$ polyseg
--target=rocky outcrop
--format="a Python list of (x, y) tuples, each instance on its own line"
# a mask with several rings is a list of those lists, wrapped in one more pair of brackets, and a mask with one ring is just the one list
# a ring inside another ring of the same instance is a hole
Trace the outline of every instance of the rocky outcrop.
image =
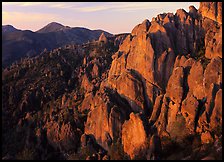
[(213, 108), (210, 120), (210, 123), (211, 129), (217, 129), (219, 126), (219, 130), (222, 124), (222, 89), (219, 89), (217, 93), (216, 94), (215, 100), (214, 103), (214, 108)]
[(89, 93), (85, 94), (84, 98), (85, 97), (82, 102), (80, 106), (78, 107), (80, 112), (91, 110), (91, 108), (94, 108), (92, 106), (94, 98), (94, 97), (93, 93)]
[(222, 2), (200, 2), (199, 12), (200, 12), (203, 18), (202, 23), (205, 33), (205, 39), (204, 37), (205, 43), (205, 56), (210, 59), (214, 57), (218, 56), (222, 58)]
[(184, 91), (183, 87), (184, 79), (183, 81), (184, 77), (184, 68), (182, 67), (178, 67), (174, 69), (172, 74), (168, 82), (167, 89), (166, 88), (166, 93), (167, 97), (168, 97), (179, 107), (181, 102), (182, 102), (183, 95)]
[(108, 41), (107, 37), (105, 36), (104, 32), (100, 35), (99, 40), (99, 42), (102, 42), (107, 43)]
[(114, 89), (116, 89), (119, 94), (128, 101), (133, 111), (138, 112), (143, 111), (144, 109), (144, 99), (143, 88), (143, 84), (133, 72), (129, 70), (124, 70), (121, 74), (121, 75), (116, 78), (112, 79), (108, 79), (110, 85), (111, 84)]
[(57, 122), (50, 122), (46, 124), (47, 134), (47, 138), (49, 142), (55, 149), (64, 150), (75, 150), (78, 148), (79, 144), (79, 138), (77, 137), (81, 136), (80, 132), (74, 128), (73, 127), (70, 123), (64, 124), (66, 123), (62, 123), (61, 127)]
[(82, 81), (81, 86), (85, 91), (86, 93), (94, 91), (93, 90), (94, 86), (91, 82), (87, 74), (85, 73), (83, 76), (83, 77)]
[(119, 47), (121, 45), (125, 39), (129, 34), (127, 33), (123, 34), (121, 34), (115, 35), (114, 43), (115, 47)]
[[(222, 114), (222, 29), (220, 21), (220, 3), (208, 2), (202, 2), (198, 11), (194, 6), (189, 6), (189, 12), (182, 9), (177, 10), (175, 14), (171, 13), (158, 14), (152, 21), (146, 20), (134, 27), (130, 34), (124, 34), (107, 37), (102, 33), (98, 41), (89, 42), (82, 45), (69, 45), (49, 52), (45, 51), (41, 56), (33, 59), (28, 58), (12, 66), (2, 70), (3, 74), (3, 130), (4, 139), (13, 139), (4, 143), (4, 156), (10, 153), (11, 147), (18, 146), (14, 151), (18, 154), (25, 147), (33, 152), (32, 148), (40, 154), (44, 153), (42, 159), (46, 159), (48, 149), (55, 154), (63, 155), (62, 158), (72, 158), (101, 160), (123, 158), (156, 160), (155, 159), (195, 159), (202, 159), (207, 156), (203, 153), (211, 152), (218, 155), (211, 157), (219, 158), (220, 146), (211, 147), (215, 152), (205, 147), (215, 145), (214, 141), (221, 136)], [(37, 139), (37, 147), (33, 140)], [(207, 14), (203, 11), (207, 9)]]
[(130, 111), (129, 107), (128, 107), (127, 103), (124, 103), (117, 93), (113, 92), (111, 90), (105, 89), (100, 92), (98, 92), (94, 98), (93, 104), (91, 106), (91, 110), (88, 114), (87, 119), (85, 126), (85, 134), (89, 135), (93, 135), (98, 143), (106, 149), (111, 145), (113, 141), (115, 141), (119, 138), (121, 137), (121, 133), (122, 125), (127, 118), (128, 118)]
[(168, 117), (169, 101), (168, 99), (165, 95), (163, 98), (161, 109), (161, 111), (157, 120), (154, 125), (156, 126), (158, 130), (158, 134), (161, 136), (169, 136), (168, 132), (166, 131), (166, 127), (168, 122), (167, 115)]
[(131, 33), (132, 36), (135, 36), (141, 33), (142, 32), (147, 32), (151, 24), (151, 22), (147, 19), (145, 20), (140, 24), (139, 24), (133, 28), (132, 32)]
[[(166, 136), (177, 137), (182, 139), (189, 134), (193, 134), (197, 129), (197, 132), (202, 132), (206, 130), (211, 130), (208, 126), (210, 119), (211, 115), (217, 114), (217, 120), (214, 120), (214, 115), (211, 121), (216, 121), (217, 127), (222, 122), (220, 118), (221, 111), (220, 108), (216, 109), (217, 113), (213, 113), (215, 98), (216, 94), (222, 83), (221, 77), (223, 73), (220, 71), (221, 65), (221, 59), (218, 57), (213, 58), (210, 63), (206, 66), (205, 71), (202, 65), (201, 61), (197, 61), (191, 58), (188, 59), (184, 56), (178, 56), (175, 61), (173, 73), (169, 79), (167, 86), (166, 93), (161, 104), (161, 98), (160, 100), (161, 107), (159, 116), (154, 124), (158, 129), (160, 136)], [(155, 115), (158, 110), (156, 103), (153, 108), (153, 116), (150, 117), (156, 118)], [(181, 133), (175, 133), (180, 131), (182, 129)], [(213, 63), (216, 62), (216, 65)]]
[(184, 67), (185, 69), (189, 69), (186, 71), (190, 71), (189, 70), (194, 63), (196, 62), (195, 59), (191, 58), (187, 58), (186, 56), (177, 56), (174, 64), (174, 69), (177, 67)]
[[(123, 43), (120, 47), (118, 52), (113, 56), (113, 60), (109, 74), (108, 78), (109, 84), (113, 85), (116, 80), (126, 73), (127, 69), (133, 71), (139, 79), (139, 80), (143, 85), (142, 87), (146, 89), (143, 95), (144, 97), (144, 101), (150, 108), (150, 103), (154, 103), (157, 94), (161, 93), (167, 83), (169, 77), (172, 71), (172, 67), (174, 63), (174, 58), (175, 56), (172, 50), (170, 42), (164, 27), (160, 25), (156, 22), (150, 23), (147, 19), (141, 24), (137, 25), (132, 31), (132, 35), (127, 36)], [(134, 81), (136, 85), (139, 82)], [(118, 91), (119, 95), (121, 93)]]
[(197, 111), (199, 104), (197, 100), (192, 93), (189, 92), (187, 95), (186, 99), (183, 100), (182, 104), (181, 111), (185, 119), (187, 124), (186, 127), (188, 127), (191, 131), (192, 132), (194, 131), (196, 119)]
[(153, 62), (154, 70), (154, 79), (156, 84), (163, 89), (165, 88), (169, 78), (171, 74), (173, 69), (173, 65), (175, 60), (175, 56), (171, 42), (168, 35), (168, 32), (165, 27), (156, 22), (152, 21), (152, 25), (150, 26), (149, 30), (152, 46), (154, 50), (154, 64)]
[(201, 138), (202, 144), (209, 143), (213, 142), (213, 137), (212, 137), (210, 132), (205, 132), (201, 134)]
[(163, 99), (163, 95), (160, 95), (156, 97), (155, 103), (153, 107), (153, 111), (149, 120), (150, 125), (153, 124), (154, 124), (154, 123), (158, 118), (161, 112), (162, 101)]
[(137, 155), (142, 148), (144, 150), (146, 146), (147, 135), (146, 131), (144, 127), (144, 124), (139, 114), (130, 113), (130, 119), (123, 124), (122, 127), (122, 143), (124, 147), (124, 152), (126, 152), (131, 158), (132, 159)]
[(204, 70), (202, 65), (200, 61), (198, 61), (194, 63), (191, 68), (189, 74), (187, 78), (187, 81), (189, 89), (189, 93), (191, 93), (198, 99), (203, 99), (204, 96), (205, 98), (205, 90), (203, 84), (203, 76)]
[(205, 33), (204, 44), (205, 42), (205, 54), (206, 58), (210, 59), (218, 56), (222, 58), (222, 25), (218, 24), (217, 23), (217, 22), (207, 18), (204, 18), (203, 21), (203, 26)]
[(208, 93), (210, 86), (212, 83), (218, 86), (219, 88), (222, 84), (222, 59), (218, 57), (216, 57), (211, 60), (211, 61), (207, 66), (204, 72), (204, 84), (203, 82), (205, 89), (205, 90), (206, 95), (210, 95)]
[(203, 17), (206, 17), (213, 20), (218, 22), (218, 23), (222, 24), (222, 2), (200, 2), (199, 12), (201, 13)]
[(199, 16), (198, 11), (195, 7), (191, 5), (190, 7), (189, 5), (189, 14), (193, 19), (197, 19)]
[(98, 63), (94, 63), (91, 74), (92, 78), (96, 78), (100, 76), (100, 69), (98, 65), (96, 64)]

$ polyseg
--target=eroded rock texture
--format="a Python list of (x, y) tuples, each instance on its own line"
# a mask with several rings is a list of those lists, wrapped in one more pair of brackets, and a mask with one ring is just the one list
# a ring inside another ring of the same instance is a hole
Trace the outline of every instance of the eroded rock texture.
[(132, 160), (138, 154), (141, 149), (146, 149), (147, 135), (145, 128), (144, 123), (141, 118), (139, 114), (130, 113), (130, 119), (123, 124), (122, 127), (122, 143), (124, 147), (124, 151), (129, 154)]
[[(3, 118), (4, 145), (5, 150), (3, 153), (5, 158), (10, 157), (9, 150), (16, 150), (18, 156), (24, 154), (18, 151), (28, 149), (40, 150), (46, 154), (39, 159), (45, 159), (50, 149), (54, 154), (49, 159), (60, 153), (60, 159), (161, 159), (206, 159), (205, 151), (210, 152), (213, 159), (220, 159), (222, 124), (222, 9), (222, 2), (201, 2), (198, 11), (194, 6), (190, 6), (188, 12), (183, 9), (179, 9), (174, 13), (167, 13), (159, 14), (150, 21), (146, 19), (134, 27), (131, 33), (108, 37), (103, 32), (97, 41), (87, 43), (80, 46), (76, 45), (56, 49), (50, 52), (46, 52), (36, 58), (26, 59), (3, 70)], [(21, 143), (16, 149), (12, 145), (19, 137)], [(39, 147), (34, 147), (35, 143), (30, 141), (35, 139)], [(28, 133), (23, 136), (26, 129)]]

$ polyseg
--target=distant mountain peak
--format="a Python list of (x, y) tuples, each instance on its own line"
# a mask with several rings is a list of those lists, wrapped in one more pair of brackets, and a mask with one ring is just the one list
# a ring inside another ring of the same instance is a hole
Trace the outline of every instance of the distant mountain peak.
[(63, 27), (65, 26), (57, 22), (52, 22), (47, 25), (48, 26), (56, 26)]
[[(65, 26), (59, 23), (55, 22), (52, 22), (50, 23), (36, 32), (41, 33), (55, 32), (65, 28)], [(68, 28), (67, 26), (66, 28)]]
[(2, 28), (2, 32), (5, 33), (9, 32), (20, 31), (14, 27), (15, 26), (9, 25), (3, 25)]

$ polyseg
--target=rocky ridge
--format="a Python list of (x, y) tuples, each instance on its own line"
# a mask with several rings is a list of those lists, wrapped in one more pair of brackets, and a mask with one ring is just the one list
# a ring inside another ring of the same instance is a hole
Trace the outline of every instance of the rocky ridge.
[[(160, 14), (151, 21), (145, 20), (134, 28), (131, 34), (108, 39), (103, 33), (98, 41), (76, 46), (70, 46), (53, 50), (35, 58), (26, 60), (3, 70), (3, 87), (5, 104), (3, 108), (3, 124), (7, 128), (17, 128), (16, 136), (21, 135), (28, 126), (30, 131), (21, 142), (27, 144), (21, 146), (22, 152), (17, 154), (17, 158), (23, 157), (27, 148), (41, 151), (33, 157), (41, 159), (52, 159), (57, 154), (56, 158), (67, 159), (93, 159), (97, 160), (108, 159), (204, 159), (208, 158), (221, 159), (220, 154), (222, 139), (222, 51), (220, 51), (222, 44), (220, 31), (222, 31), (220, 9), (220, 2), (201, 2), (199, 10), (192, 6), (189, 7), (189, 13), (182, 9), (177, 10), (175, 14), (171, 13)], [(37, 73), (41, 70), (41, 78), (33, 81), (29, 77), (35, 68), (32, 63), (37, 63), (36, 69)], [(9, 141), (2, 146), (9, 149), (16, 150)], [(29, 145), (31, 139), (37, 139), (38, 144)], [(8, 120), (12, 114), (15, 119), (13, 123)], [(5, 158), (13, 156), (4, 151)], [(6, 132), (2, 138), (10, 138)], [(49, 87), (51, 82), (55, 82), (54, 87)], [(18, 83), (13, 87), (14, 80)], [(204, 8), (209, 8), (205, 14)], [(44, 61), (49, 63), (44, 65)], [(24, 87), (20, 85), (28, 85)]]

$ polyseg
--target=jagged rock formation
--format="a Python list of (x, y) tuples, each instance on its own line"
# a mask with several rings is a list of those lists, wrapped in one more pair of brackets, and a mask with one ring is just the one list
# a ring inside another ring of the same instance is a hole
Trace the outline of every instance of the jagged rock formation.
[(111, 145), (113, 141), (117, 141), (118, 138), (121, 138), (121, 132), (122, 126), (124, 122), (128, 117), (130, 112), (130, 108), (127, 105), (116, 93), (112, 92), (109, 93), (110, 90), (103, 89), (102, 92), (98, 92), (95, 97), (92, 106), (90, 113), (88, 113), (88, 115), (85, 127), (85, 133), (88, 134), (93, 135), (96, 139), (97, 142), (105, 148), (108, 149), (110, 145)]
[(218, 56), (222, 58), (222, 15), (222, 2), (200, 2), (199, 13), (201, 13), (201, 14), (203, 18), (203, 25), (202, 23), (205, 33), (205, 56), (210, 59), (213, 57)]
[(98, 41), (106, 43), (108, 42), (108, 40), (104, 33), (104, 31), (100, 36)]
[(141, 118), (139, 114), (130, 113), (130, 119), (123, 124), (122, 127), (122, 143), (124, 147), (124, 151), (128, 153), (132, 160), (138, 153), (140, 149), (144, 150), (146, 147), (147, 138), (147, 134), (145, 128), (144, 123)]
[[(3, 159), (11, 158), (18, 159), (24, 156), (27, 150), (40, 153), (36, 155), (29, 153), (32, 157), (42, 159), (51, 159), (55, 157), (62, 159), (93, 159), (97, 160), (110, 159), (222, 159), (220, 151), (222, 147), (222, 56), (221, 26), (220, 3), (202, 1), (198, 10), (193, 6), (189, 6), (189, 13), (182, 9), (177, 10), (175, 14), (171, 13), (160, 14), (151, 21), (145, 20), (134, 28), (130, 34), (123, 34), (111, 37), (106, 37), (103, 32), (98, 40), (80, 45), (65, 46), (51, 51), (46, 51), (39, 56), (23, 60), (4, 69), (2, 78), (3, 84), (3, 104), (2, 108), (3, 134)], [(12, 150), (16, 152), (16, 156), (7, 153)]]
[(215, 21), (221, 24), (222, 24), (222, 2), (200, 2), (199, 12), (203, 15), (202, 16), (206, 17)]

